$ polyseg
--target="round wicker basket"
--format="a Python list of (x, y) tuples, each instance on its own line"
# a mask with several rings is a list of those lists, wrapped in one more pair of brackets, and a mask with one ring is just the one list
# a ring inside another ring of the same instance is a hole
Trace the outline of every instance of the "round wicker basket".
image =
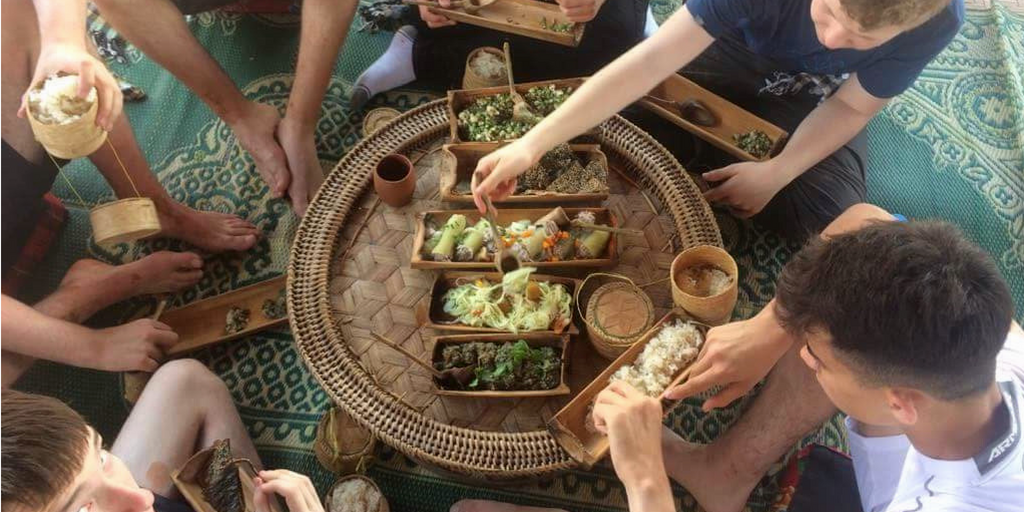
[(341, 475), (358, 472), (372, 458), (376, 440), (369, 431), (357, 423), (347, 414), (339, 408), (335, 407), (325, 412), (318, 424), (316, 439), (314, 443), (314, 452), (319, 462), (328, 470), (335, 474)]
[[(386, 499), (375, 482), (369, 478), (361, 475), (349, 475), (338, 480), (333, 484), (324, 497), (324, 507), (326, 512), (389, 512), (390, 508)], [(372, 510), (358, 509), (348, 504), (338, 504), (333, 502), (335, 491), (339, 486), (351, 480), (361, 480), (368, 484), (380, 496), (377, 508)]]
[[(385, 155), (397, 152), (408, 154), (439, 144), (450, 130), (447, 101), (439, 99), (403, 113), (352, 148), (329, 174), (295, 233), (288, 269), (288, 312), (296, 344), (309, 369), (333, 401), (381, 441), (422, 464), (474, 479), (506, 481), (550, 476), (579, 465), (546, 428), (520, 431), (488, 431), (440, 421), (384, 387), (362, 363), (358, 346), (365, 350), (369, 335), (344, 321), (365, 323), (369, 320), (337, 310), (342, 299), (358, 256), (371, 254), (374, 246), (339, 260), (353, 238), (378, 242), (369, 228), (360, 233), (354, 226), (367, 215), (357, 207), (369, 208), (376, 203), (366, 196), (376, 164)], [(721, 246), (721, 236), (709, 205), (681, 166), (662, 145), (618, 115), (604, 122), (595, 136), (610, 159), (660, 205), (658, 211), (670, 221), (663, 227), (675, 232), (674, 245), (683, 248), (704, 244)], [(401, 294), (410, 289), (409, 283), (426, 278), (408, 268), (407, 255), (396, 254), (390, 274), (396, 286), (380, 284), (366, 291)], [(401, 210), (386, 210), (380, 214), (393, 216)], [(409, 321), (418, 321), (410, 308)], [(418, 203), (406, 213), (414, 216)], [(399, 277), (409, 278), (402, 287)]]
[(389, 122), (402, 113), (396, 109), (385, 107), (379, 107), (370, 111), (365, 115), (362, 126), (362, 132), (364, 137), (369, 135)]
[[(675, 304), (697, 320), (713, 326), (724, 324), (730, 320), (738, 298), (738, 268), (734, 259), (721, 247), (701, 245), (689, 248), (680, 253), (673, 261), (670, 272), (672, 293)], [(688, 293), (680, 286), (679, 281), (684, 270), (691, 266), (710, 265), (726, 273), (730, 279), (729, 287), (713, 296), (699, 296)]]
[(580, 317), (584, 322), (589, 340), (599, 354), (608, 359), (615, 359), (636, 342), (653, 324), (655, 319), (654, 306), (649, 296), (632, 282), (628, 277), (604, 273), (592, 273), (577, 287), (575, 300), (578, 310), (580, 306), (580, 294), (587, 282), (593, 277), (607, 277), (617, 280), (602, 285), (595, 290), (588, 300), (586, 313), (580, 312)]
[(462, 85), (463, 89), (475, 89), (501, 86), (507, 84), (507, 79), (504, 73), (496, 77), (488, 77), (476, 72), (470, 63), (481, 53), (490, 53), (497, 57), (500, 61), (504, 63), (504, 55), (501, 49), (486, 46), (474, 49), (467, 57)]

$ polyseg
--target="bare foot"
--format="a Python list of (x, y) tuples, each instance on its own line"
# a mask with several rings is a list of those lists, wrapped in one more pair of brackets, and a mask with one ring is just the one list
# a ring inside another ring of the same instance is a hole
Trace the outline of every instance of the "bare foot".
[(740, 474), (728, 466), (729, 461), (711, 457), (705, 445), (699, 445), (685, 441), (669, 428), (663, 428), (662, 443), (665, 463), (668, 475), (688, 491), (706, 512), (741, 512), (747, 503), (749, 496), (760, 480), (760, 476), (753, 477)]
[(315, 142), (315, 135), (313, 129), (303, 129), (297, 122), (293, 122), (287, 117), (277, 126), (277, 137), (286, 155), (291, 177), (288, 193), (296, 215), (303, 216), (311, 200), (324, 181), (324, 173), (317, 152)]
[(257, 241), (260, 233), (257, 227), (251, 223), (234, 215), (215, 212), (198, 211), (178, 203), (173, 203), (165, 207), (158, 206), (158, 213), (163, 228), (161, 236), (183, 240), (199, 248), (215, 253), (227, 251), (245, 251), (252, 247)]
[(56, 292), (39, 302), (35, 307), (46, 314), (78, 323), (87, 319), (98, 311), (123, 300), (140, 295), (174, 292), (195, 285), (202, 276), (202, 260), (197, 254), (161, 251), (127, 264), (115, 266), (91, 259), (85, 259), (75, 262), (68, 271)]
[(450, 508), (450, 512), (566, 512), (561, 509), (544, 508), (536, 507), (523, 506), (507, 503), (485, 500), (462, 500), (457, 502)]
[(275, 138), (275, 132), (281, 119), (275, 107), (257, 102), (248, 102), (248, 106), (240, 117), (229, 122), (232, 129), (240, 145), (251, 155), (260, 174), (274, 197), (282, 197), (288, 189), (290, 177), (284, 150)]

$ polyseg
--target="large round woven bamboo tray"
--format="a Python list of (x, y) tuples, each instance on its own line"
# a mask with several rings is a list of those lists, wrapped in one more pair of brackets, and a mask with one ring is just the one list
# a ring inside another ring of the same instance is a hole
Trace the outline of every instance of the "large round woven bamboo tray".
[[(421, 212), (445, 207), (438, 199), (439, 148), (448, 134), (446, 102), (441, 99), (406, 112), (356, 145), (331, 172), (299, 225), (288, 269), (288, 305), (293, 334), (307, 365), (334, 402), (381, 440), (421, 463), (462, 476), (492, 480), (511, 480), (545, 476), (577, 465), (543, 426), (571, 397), (485, 400), (434, 395), (431, 376), (400, 354), (373, 339), (371, 330), (387, 336), (428, 360), (433, 336), (441, 333), (423, 328), (434, 272), (409, 268), (416, 216)], [(608, 271), (628, 276), (641, 285), (665, 279), (675, 252), (699, 244), (721, 245), (721, 237), (711, 211), (695, 185), (675, 159), (650, 136), (618, 116), (606, 121), (598, 138), (612, 165), (644, 189), (651, 202), (617, 173), (610, 173), (611, 194), (605, 204), (624, 226), (643, 230), (645, 236), (620, 237), (618, 265)], [(412, 203), (398, 210), (379, 203), (370, 185), (374, 166), (381, 157), (397, 151), (417, 162), (418, 185)], [(581, 336), (573, 341), (570, 386), (578, 392), (607, 364)], [(660, 317), (673, 306), (669, 284), (667, 280), (646, 288)], [(580, 272), (557, 274), (580, 277)]]

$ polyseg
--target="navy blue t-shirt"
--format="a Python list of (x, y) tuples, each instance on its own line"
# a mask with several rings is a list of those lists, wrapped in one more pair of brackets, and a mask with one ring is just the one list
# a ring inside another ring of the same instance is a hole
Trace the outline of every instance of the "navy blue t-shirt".
[(964, 0), (952, 0), (948, 6), (921, 26), (900, 34), (878, 47), (866, 51), (847, 49), (831, 50), (822, 45), (817, 36), (810, 14), (811, 0), (687, 0), (686, 5), (693, 17), (713, 38), (729, 37), (744, 43), (754, 53), (771, 59), (783, 68), (778, 71), (833, 75), (856, 73), (861, 84), (867, 92), (878, 98), (890, 98), (899, 94), (909, 87), (927, 64), (951, 41), (961, 26), (964, 16)]

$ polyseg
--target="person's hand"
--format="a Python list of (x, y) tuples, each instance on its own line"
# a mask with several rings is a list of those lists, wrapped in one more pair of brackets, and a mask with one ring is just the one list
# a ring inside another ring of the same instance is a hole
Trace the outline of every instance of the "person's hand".
[(770, 372), (776, 363), (791, 346), (790, 338), (781, 328), (770, 311), (764, 312), (748, 320), (735, 322), (710, 329), (706, 338), (704, 350), (698, 360), (693, 363), (690, 376), (686, 382), (662, 393), (664, 398), (679, 400), (705, 391), (715, 386), (723, 387), (718, 393), (704, 402), (703, 410), (707, 411), (725, 406), (747, 393)]
[(307, 476), (286, 470), (266, 470), (259, 472), (258, 476), (254, 481), (255, 485), (254, 504), (256, 512), (271, 512), (270, 501), (274, 493), (285, 499), (289, 512), (324, 512), (323, 508), (313, 485)]
[(150, 319), (141, 319), (119, 326), (98, 330), (93, 341), (94, 345), (90, 351), (95, 358), (94, 364), (88, 366), (107, 371), (136, 371), (155, 372), (163, 358), (166, 350), (178, 342), (178, 335), (166, 324)]
[(518, 176), (525, 172), (539, 160), (540, 156), (527, 145), (521, 138), (514, 142), (498, 149), (479, 160), (471, 181), (471, 188), (475, 204), (481, 213), (486, 213), (486, 207), (482, 197), (487, 196), (494, 201), (499, 201), (505, 199), (515, 191)]
[[(457, 23), (442, 14), (432, 12), (428, 6), (420, 5), (418, 8), (421, 19), (426, 23), (429, 28), (434, 29), (448, 26), (452, 26)], [(451, 0), (437, 0), (441, 7), (449, 8), (451, 4)]]
[(728, 206), (738, 217), (749, 218), (760, 212), (776, 194), (780, 190), (788, 183), (787, 179), (771, 160), (760, 162), (740, 162), (701, 175), (707, 182), (720, 182), (717, 186), (704, 193), (704, 197), (710, 202)]
[(605, 0), (557, 0), (563, 14), (565, 14), (570, 21), (578, 23), (591, 21), (597, 14)]
[[(98, 105), (97, 110), (96, 125), (107, 131), (111, 130), (123, 107), (123, 96), (116, 80), (103, 63), (90, 54), (85, 48), (84, 44), (52, 43), (42, 46), (30, 87), (34, 87), (46, 78), (59, 72), (79, 75), (79, 84), (78, 97), (86, 98), (91, 88), (96, 87)], [(22, 103), (17, 115), (23, 118), (27, 115), (28, 101), (28, 90), (22, 95)]]
[(621, 480), (628, 485), (635, 484), (645, 479), (665, 474), (661, 443), (662, 427), (662, 409), (659, 401), (643, 394), (624, 382), (615, 381), (599, 394), (596, 400), (593, 412), (594, 424), (597, 430), (608, 435), (610, 444), (610, 452), (615, 471)]

